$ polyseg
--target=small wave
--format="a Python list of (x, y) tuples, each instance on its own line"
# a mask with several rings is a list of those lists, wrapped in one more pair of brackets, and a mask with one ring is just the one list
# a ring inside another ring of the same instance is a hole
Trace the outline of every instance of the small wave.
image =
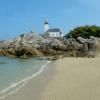
[[(34, 78), (42, 73), (45, 67), (47, 66), (47, 64), (49, 64), (50, 63), (50, 61), (47, 61), (47, 63), (43, 65), (40, 70), (29, 77), (28, 77), (16, 83), (11, 85), (12, 85), (1, 91), (0, 92), (1, 95), (4, 95), (0, 97), (0, 99), (3, 99), (6, 98), (7, 96), (14, 94), (16, 92), (18, 91), (28, 83), (28, 81)], [(7, 93), (10, 90), (17, 87), (18, 85), (19, 87), (13, 91), (12, 91), (10, 93)], [(19, 85), (20, 85), (20, 86)], [(7, 93), (7, 94), (6, 93)]]

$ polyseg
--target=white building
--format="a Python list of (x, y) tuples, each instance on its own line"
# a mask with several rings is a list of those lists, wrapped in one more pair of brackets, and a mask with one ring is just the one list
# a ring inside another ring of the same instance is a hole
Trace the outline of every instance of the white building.
[(49, 24), (45, 19), (44, 27), (44, 31), (47, 32), (49, 29)]
[(50, 28), (49, 30), (49, 23), (46, 21), (45, 20), (44, 27), (45, 34), (49, 34), (50, 37), (62, 37), (62, 33), (59, 28)]

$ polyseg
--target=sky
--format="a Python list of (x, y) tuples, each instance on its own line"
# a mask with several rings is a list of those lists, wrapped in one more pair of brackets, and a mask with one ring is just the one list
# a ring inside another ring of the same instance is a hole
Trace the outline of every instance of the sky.
[(50, 25), (50, 28), (60, 28), (63, 33), (67, 33), (69, 31), (78, 26), (87, 25), (96, 25), (100, 26), (100, 8), (99, 3), (100, 5), (100, 0), (0, 0), (0, 40), (14, 38), (19, 35), (25, 33), (29, 32), (32, 30), (37, 33), (40, 34), (44, 33), (44, 23), (45, 19), (47, 19)]

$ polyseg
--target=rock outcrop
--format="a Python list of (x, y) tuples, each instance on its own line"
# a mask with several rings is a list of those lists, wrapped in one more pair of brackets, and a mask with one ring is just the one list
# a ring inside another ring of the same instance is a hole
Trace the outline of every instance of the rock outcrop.
[(100, 51), (100, 38), (97, 38), (92, 36), (88, 39), (85, 39), (81, 37), (76, 38), (78, 39), (68, 38), (70, 39), (62, 38), (57, 39), (53, 38), (45, 38), (32, 32), (31, 33), (25, 34), (23, 34), (12, 40), (10, 40), (0, 41), (0, 55), (3, 56), (14, 56), (21, 57), (26, 58), (24, 57), (39, 56), (54, 56), (58, 57), (58, 55), (68, 56), (79, 57), (94, 57), (98, 55)]

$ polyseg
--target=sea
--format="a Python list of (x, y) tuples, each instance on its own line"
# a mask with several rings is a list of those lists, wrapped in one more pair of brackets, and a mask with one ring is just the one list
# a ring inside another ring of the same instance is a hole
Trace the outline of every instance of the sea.
[(39, 75), (42, 74), (42, 73), (46, 67), (47, 67), (50, 62), (51, 61), (49, 61), (44, 57), (38, 57), (26, 59), (12, 58), (14, 59), (7, 57), (0, 57), (0, 100), (5, 98), (10, 95), (11, 95), (19, 90), (23, 87), (32, 79), (33, 79)]

